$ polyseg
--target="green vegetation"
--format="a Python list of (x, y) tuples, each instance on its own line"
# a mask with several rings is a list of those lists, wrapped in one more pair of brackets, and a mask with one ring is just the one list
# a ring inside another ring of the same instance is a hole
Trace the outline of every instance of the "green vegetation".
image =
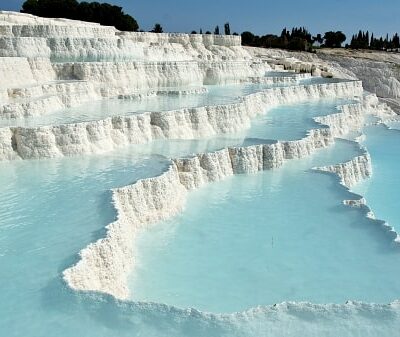
[(323, 38), (325, 42), (324, 46), (330, 48), (340, 48), (342, 44), (346, 39), (345, 33), (344, 35), (343, 32), (339, 31), (333, 32), (334, 31), (329, 31), (324, 34), (324, 38)]
[[(276, 48), (300, 51), (312, 51), (318, 48), (340, 48), (347, 38), (344, 33), (340, 31), (327, 31), (324, 35), (320, 34), (313, 36), (304, 27), (298, 28), (295, 27), (290, 31), (284, 28), (280, 36), (269, 34), (262, 36), (258, 36), (248, 31), (242, 32), (242, 45), (249, 46), (267, 48)], [(360, 30), (358, 34), (353, 35), (350, 44), (346, 44), (346, 48), (357, 49), (367, 49), (387, 51), (400, 51), (400, 40), (399, 36), (396, 32), (391, 39), (387, 34), (385, 39), (381, 37), (376, 39), (373, 34), (369, 38), (369, 32), (364, 32)]]
[[(227, 35), (231, 35), (238, 36), (239, 34), (237, 32), (231, 33), (231, 30), (229, 22), (226, 22), (224, 25), (224, 34)], [(214, 31), (212, 34), (211, 31), (207, 31), (204, 33), (202, 29), (200, 29), (199, 34), (207, 34), (208, 35), (210, 34), (219, 35), (221, 34), (219, 25), (217, 25), (216, 27), (215, 25)], [(192, 29), (191, 34), (197, 34), (197, 31)]]
[(369, 31), (365, 32), (360, 30), (357, 34), (353, 35), (351, 41), (350, 45), (347, 45), (348, 48), (355, 49), (361, 49), (384, 50), (394, 50), (394, 49), (398, 50), (400, 47), (400, 41), (399, 36), (396, 32), (390, 40), (388, 33), (384, 40), (383, 37), (375, 38), (373, 33), (371, 34), (371, 38), (369, 38)]
[(294, 28), (290, 31), (285, 28), (282, 31), (280, 36), (269, 34), (260, 37), (248, 31), (242, 33), (242, 44), (248, 46), (260, 47), (269, 48), (276, 48), (292, 50), (311, 51), (314, 40), (312, 36), (305, 27), (299, 28)]
[(156, 23), (151, 31), (151, 32), (156, 33), (163, 33), (163, 29), (162, 26), (158, 23)]
[(21, 12), (43, 17), (54, 18), (65, 18), (100, 23), (101, 25), (114, 26), (118, 29), (124, 31), (137, 31), (139, 27), (135, 19), (122, 11), (122, 7), (115, 6), (107, 3), (89, 2), (79, 2), (75, 0), (28, 0), (23, 3)]
[(225, 22), (224, 29), (225, 35), (229, 35), (231, 34), (230, 31), (230, 26), (228, 21), (226, 24)]

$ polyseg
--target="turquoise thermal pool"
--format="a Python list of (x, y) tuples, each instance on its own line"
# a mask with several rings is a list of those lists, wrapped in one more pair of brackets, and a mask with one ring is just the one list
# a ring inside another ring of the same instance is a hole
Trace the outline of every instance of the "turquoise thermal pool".
[[(189, 192), (183, 211), (170, 219), (156, 223), (133, 240), (136, 264), (129, 278), (130, 300), (120, 301), (107, 294), (73, 291), (62, 278), (62, 272), (76, 263), (81, 249), (105, 236), (105, 226), (115, 220), (117, 211), (113, 208), (111, 189), (128, 185), (140, 179), (158, 176), (168, 168), (171, 158), (186, 157), (201, 152), (209, 152), (232, 146), (245, 146), (304, 138), (310, 129), (327, 128), (315, 122), (312, 118), (338, 113), (338, 106), (357, 102), (352, 98), (325, 98), (290, 104), (279, 105), (254, 118), (248, 130), (195, 140), (157, 140), (146, 144), (129, 146), (106, 154), (65, 158), (3, 162), (0, 166), (0, 230), (1, 296), (0, 317), (1, 333), (7, 336), (46, 336), (50, 330), (53, 336), (171, 336), (240, 336), (258, 335), (269, 329), (292, 337), (306, 331), (309, 336), (320, 336), (321, 331), (332, 331), (325, 336), (338, 336), (332, 332), (338, 325), (340, 336), (352, 336), (352, 330), (343, 328), (345, 319), (356, 332), (365, 331), (372, 335), (389, 336), (400, 321), (396, 307), (386, 305), (397, 298), (400, 291), (399, 250), (390, 232), (374, 220), (367, 217), (367, 207), (352, 208), (343, 204), (343, 200), (358, 197), (340, 184), (337, 176), (314, 171), (313, 167), (342, 163), (364, 153), (359, 144), (350, 140), (337, 139), (334, 144), (302, 159), (288, 160), (283, 167), (254, 174), (236, 175)], [(397, 130), (388, 130), (382, 126), (371, 126), (364, 130), (366, 138), (362, 143), (371, 154), (374, 167), (374, 177), (355, 186), (352, 191), (365, 195), (369, 205), (379, 218), (387, 220), (395, 227), (400, 221), (392, 206), (385, 208), (384, 190), (394, 194), (396, 165), (393, 158), (400, 136)], [(191, 95), (179, 98), (155, 97), (135, 102), (137, 111), (170, 109), (193, 102), (193, 106), (206, 103)], [(222, 89), (208, 88), (214, 104), (225, 104), (235, 98), (260, 89), (255, 87), (228, 87)], [(32, 123), (41, 124), (44, 117), (32, 118)], [(348, 300), (361, 301), (361, 307), (356, 304), (343, 304)], [(94, 103), (92, 112), (100, 111)], [(87, 119), (95, 118), (89, 110)], [(313, 320), (321, 321), (317, 327)]]
[[(339, 48), (311, 53), (245, 46), (240, 35), (135, 32), (84, 21), (44, 17), (0, 10), (0, 337), (397, 337), (400, 326), (400, 251), (399, 175), (400, 121), (397, 110), (399, 86), (395, 52), (362, 52), (342, 53)], [(289, 46), (307, 32), (293, 30)]]
[[(103, 119), (112, 116), (116, 116), (136, 114), (146, 112), (175, 110), (185, 108), (190, 108), (228, 104), (238, 102), (241, 97), (264, 90), (268, 88), (292, 86), (300, 84), (329, 83), (337, 83), (337, 79), (321, 79), (313, 78), (299, 80), (298, 83), (287, 83), (265, 84), (246, 83), (221, 85), (206, 85), (202, 87), (194, 87), (160, 88), (158, 90), (167, 92), (161, 95), (157, 95), (142, 93), (142, 98), (111, 98), (91, 101), (80, 105), (76, 107), (67, 108), (39, 116), (35, 116), (18, 119), (0, 119), (0, 127), (14, 126), (29, 127), (35, 127), (47, 125), (55, 125), (88, 121)], [(189, 90), (187, 89), (198, 90), (204, 88), (205, 92), (189, 94), (166, 94), (171, 91)], [(22, 99), (17, 99), (11, 102), (17, 102)]]

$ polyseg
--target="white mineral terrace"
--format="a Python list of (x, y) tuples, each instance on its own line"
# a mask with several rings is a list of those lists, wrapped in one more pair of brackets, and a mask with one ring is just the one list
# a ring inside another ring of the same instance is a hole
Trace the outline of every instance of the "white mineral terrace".
[[(104, 120), (71, 124), (33, 128), (0, 128), (0, 159), (33, 158), (41, 158), (88, 153), (95, 153), (108, 151), (129, 144), (141, 144), (157, 139), (195, 139), (225, 133), (235, 132), (249, 127), (252, 118), (279, 104), (302, 101), (327, 97), (349, 97), (360, 96), (362, 92), (361, 82), (342, 82), (344, 83), (324, 84), (268, 89), (264, 91), (246, 96), (238, 103), (226, 105), (203, 107), (163, 112), (142, 113), (137, 115), (112, 117)], [(345, 109), (361, 109), (361, 105)]]
[[(266, 144), (228, 148), (216, 152), (199, 154), (190, 158), (174, 159), (169, 169), (159, 177), (141, 180), (132, 185), (113, 190), (113, 200), (118, 216), (115, 222), (107, 226), (107, 236), (90, 245), (80, 252), (81, 259), (76, 265), (64, 272), (64, 278), (71, 287), (78, 290), (89, 290), (109, 293), (124, 300), (130, 297), (127, 281), (127, 277), (134, 267), (135, 258), (132, 240), (140, 229), (177, 214), (183, 208), (188, 191), (204, 184), (221, 180), (234, 174), (253, 173), (263, 170), (279, 168), (287, 160), (299, 158), (312, 154), (316, 149), (328, 146), (334, 142), (334, 138), (353, 130), (360, 130), (366, 111), (377, 106), (369, 97), (367, 105), (344, 106), (341, 112), (331, 116), (315, 118), (327, 124), (328, 128), (311, 130), (306, 137), (297, 141), (277, 142), (273, 144)], [(370, 156), (366, 153), (348, 162), (318, 169), (338, 174), (345, 185), (349, 187), (358, 181), (369, 177), (371, 173)]]
[[(291, 84), (287, 86), (269, 88), (240, 97), (235, 103), (124, 115), (111, 116), (102, 119), (33, 127), (10, 126), (0, 128), (0, 161), (22, 159), (38, 159), (108, 152), (130, 144), (141, 144), (160, 139), (198, 139), (235, 132), (249, 128), (252, 119), (279, 105), (328, 98), (357, 98), (358, 103), (340, 106), (335, 114), (313, 118), (321, 127), (310, 130), (302, 139), (238, 147), (228, 147), (215, 152), (195, 154), (191, 157), (171, 159), (169, 169), (159, 176), (138, 181), (133, 184), (113, 190), (113, 201), (117, 214), (117, 220), (107, 226), (106, 236), (83, 249), (78, 262), (63, 272), (64, 281), (74, 290), (106, 292), (121, 300), (130, 298), (127, 282), (128, 275), (134, 271), (135, 261), (133, 242), (139, 230), (176, 215), (184, 206), (189, 191), (235, 174), (252, 173), (281, 167), (286, 161), (311, 155), (317, 150), (333, 144), (335, 139), (351, 132), (359, 132), (364, 125), (366, 115), (393, 116), (393, 112), (373, 94), (364, 95), (361, 81), (354, 79), (332, 83), (312, 83), (299, 85), (299, 81), (318, 75), (330, 76), (345, 73), (322, 62), (307, 61), (243, 48), (239, 36), (228, 36), (121, 32), (112, 27), (63, 19), (48, 19), (12, 12), (0, 12), (0, 119), (16, 121), (52, 114), (56, 110), (79, 106), (85, 102), (106, 98), (135, 99), (148, 95), (188, 95), (205, 93), (204, 85), (233, 83), (274, 84)], [(344, 185), (349, 187), (372, 174), (370, 155), (366, 152), (348, 162), (315, 169), (336, 174)], [(283, 68), (295, 71), (288, 76), (265, 76), (266, 71), (279, 70)], [(387, 88), (383, 86), (378, 90), (397, 95), (396, 82)], [(346, 201), (349, 205), (364, 206), (361, 200)]]

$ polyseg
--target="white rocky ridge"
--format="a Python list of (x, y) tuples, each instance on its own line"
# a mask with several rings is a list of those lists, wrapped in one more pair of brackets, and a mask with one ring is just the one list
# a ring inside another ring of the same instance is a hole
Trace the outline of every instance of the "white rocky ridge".
[[(50, 114), (55, 110), (79, 105), (84, 102), (107, 97), (118, 97), (122, 99), (139, 99), (147, 95), (182, 95), (204, 92), (203, 85), (235, 82), (296, 84), (312, 75), (341, 76), (355, 81), (273, 88), (243, 97), (236, 103), (114, 117), (86, 122), (36, 127), (12, 127), (0, 128), (0, 160), (47, 158), (104, 152), (130, 144), (139, 144), (158, 139), (197, 139), (241, 130), (249, 127), (252, 118), (277, 105), (327, 97), (360, 98), (360, 103), (341, 106), (336, 114), (315, 118), (315, 121), (326, 126), (310, 131), (303, 139), (239, 147), (231, 147), (210, 153), (196, 154), (189, 158), (172, 159), (168, 170), (157, 177), (140, 180), (131, 185), (113, 190), (113, 202), (118, 215), (116, 221), (108, 225), (106, 236), (82, 250), (78, 263), (62, 272), (64, 279), (70, 287), (77, 290), (106, 292), (120, 299), (129, 299), (127, 277), (136, 263), (133, 242), (138, 231), (180, 212), (184, 206), (188, 191), (235, 174), (250, 173), (281, 167), (286, 160), (301, 158), (333, 143), (335, 138), (362, 128), (365, 114), (371, 109), (386, 114), (388, 110), (378, 103), (376, 96), (363, 96), (362, 83), (349, 71), (311, 55), (290, 58), (283, 52), (259, 51), (242, 47), (240, 37), (230, 36), (138, 33), (124, 32), (97, 24), (61, 19), (48, 19), (20, 13), (0, 12), (0, 118), (22, 118)], [(344, 185), (349, 186), (371, 174), (370, 158), (366, 153), (346, 163), (319, 168), (339, 175)], [(287, 77), (264, 77), (266, 70), (277, 70), (285, 68), (297, 72)], [(395, 95), (396, 83), (390, 86), (389, 94)], [(190, 86), (197, 89), (170, 89)]]
[(86, 81), (80, 81), (73, 80), (69, 81), (54, 81), (37, 85), (26, 87), (8, 88), (5, 96), (9, 97), (0, 103), (0, 114), (1, 118), (10, 119), (44, 115), (69, 107), (75, 107), (80, 105), (90, 99), (97, 100), (101, 97), (99, 91), (91, 84)]
[[(320, 129), (311, 130), (305, 138), (295, 141), (277, 142), (273, 144), (263, 144), (244, 147), (233, 147), (210, 153), (197, 154), (190, 158), (174, 159), (169, 169), (158, 177), (140, 180), (134, 184), (113, 191), (113, 200), (118, 216), (115, 222), (107, 226), (107, 234), (105, 238), (101, 239), (82, 250), (80, 254), (80, 262), (63, 272), (64, 279), (71, 288), (78, 290), (104, 292), (121, 299), (128, 299), (130, 295), (127, 283), (127, 277), (134, 267), (135, 261), (133, 242), (138, 231), (156, 222), (173, 216), (183, 208), (188, 190), (200, 187), (204, 184), (221, 180), (234, 174), (253, 173), (261, 170), (278, 168), (287, 160), (308, 156), (318, 149), (328, 146), (334, 142), (333, 131), (328, 127)], [(369, 157), (360, 156), (355, 162), (353, 169), (346, 164), (339, 165), (335, 172), (341, 173), (344, 181), (353, 181), (369, 175)], [(334, 133), (340, 134), (349, 131), (353, 125), (355, 129), (359, 129), (359, 121), (355, 122), (351, 112), (358, 114), (358, 110), (350, 109), (345, 109), (328, 122), (332, 123), (336, 120), (346, 127), (342, 131), (338, 125)], [(342, 123), (348, 117), (348, 123)]]
[[(353, 97), (362, 95), (361, 81), (346, 82), (275, 88), (269, 89), (243, 97), (240, 102), (226, 105), (202, 107), (163, 112), (144, 113), (136, 115), (110, 117), (103, 120), (70, 124), (32, 128), (5, 128), (11, 130), (12, 137), (5, 137), (0, 139), (3, 152), (0, 160), (19, 158), (27, 159), (77, 155), (76, 154), (105, 152), (124, 145), (145, 143), (155, 139), (193, 139), (238, 131), (249, 127), (251, 118), (279, 104), (329, 97)], [(352, 107), (354, 114), (349, 114), (354, 118), (363, 107), (359, 104)], [(10, 134), (10, 132), (0, 128), (0, 133)]]
[[(130, 94), (139, 90), (156, 89), (160, 87), (177, 87), (234, 82), (239, 82), (249, 76), (261, 76), (265, 70), (265, 66), (249, 61), (223, 61), (213, 62), (192, 60), (180, 62), (176, 61), (154, 62), (133, 61), (117, 62), (85, 62), (63, 63), (51, 63), (49, 59), (43, 58), (28, 59), (24, 58), (0, 57), (0, 118), (17, 118), (45, 114), (51, 109), (51, 104), (44, 104), (44, 110), (35, 109), (31, 111), (23, 108), (23, 104), (27, 104), (53, 96), (55, 100), (74, 102), (74, 96), (79, 96), (79, 102)], [(22, 103), (16, 92), (29, 92), (29, 96)], [(74, 106), (73, 104), (64, 104), (63, 107)], [(46, 91), (42, 88), (48, 86), (51, 90)]]
[(118, 95), (118, 99), (130, 99), (134, 100), (148, 97), (161, 96), (183, 96), (197, 94), (204, 94), (208, 92), (207, 87), (189, 87), (187, 88), (179, 88), (175, 89), (171, 88), (163, 89), (150, 90), (145, 92), (138, 92), (130, 94), (125, 94)]
[(296, 52), (292, 52), (276, 49), (246, 48), (253, 56), (257, 56), (272, 64), (280, 65), (285, 69), (290, 69), (300, 71), (308, 71), (317, 74), (332, 75), (339, 78), (356, 79), (362, 80), (364, 88), (370, 92), (375, 93), (379, 98), (392, 106), (397, 113), (400, 113), (400, 54), (387, 52), (339, 49), (330, 49), (324, 48), (318, 51), (317, 54)]
[(275, 84), (279, 83), (286, 84), (297, 84), (302, 80), (306, 79), (310, 79), (312, 77), (311, 73), (292, 73), (294, 74), (288, 73), (291, 75), (289, 76), (276, 76), (250, 77), (245, 80), (253, 83), (264, 84)]
[(349, 188), (350, 188), (359, 182), (370, 177), (372, 174), (372, 168), (370, 155), (366, 152), (365, 154), (358, 156), (347, 162), (334, 165), (327, 166), (315, 168), (315, 170), (330, 172), (336, 174), (340, 178), (341, 184)]
[(335, 67), (347, 70), (353, 78), (357, 78), (363, 81), (363, 85), (365, 89), (376, 94), (380, 98), (389, 104), (398, 112), (400, 112), (400, 54), (376, 51), (338, 51), (327, 49), (320, 52), (317, 56), (323, 61), (331, 64)]
[[(12, 119), (44, 115), (49, 114), (54, 111), (71, 107), (75, 107), (80, 105), (88, 100), (99, 100), (103, 98), (137, 99), (145, 97), (165, 95), (184, 95), (205, 93), (207, 88), (201, 87), (201, 83), (208, 83), (219, 80), (213, 79), (210, 71), (207, 78), (197, 79), (197, 86), (193, 86), (193, 82), (189, 83), (190, 87), (182, 87), (161, 89), (157, 86), (149, 89), (150, 85), (139, 85), (139, 81), (134, 85), (128, 79), (126, 87), (113, 87), (88, 80), (78, 80), (76, 79), (52, 81), (39, 84), (33, 84), (23, 87), (13, 87), (0, 91), (0, 98), (3, 97), (0, 101), (0, 119)], [(270, 77), (247, 77), (241, 80), (241, 82), (248, 83), (271, 84), (299, 84), (300, 80), (310, 77), (310, 74), (297, 74), (292, 76)], [(58, 76), (66, 78), (76, 78), (79, 76), (70, 74), (65, 76)], [(0, 58), (0, 64), (4, 59)], [(133, 72), (131, 76), (136, 76)], [(116, 84), (121, 83), (116, 80)], [(68, 64), (69, 68), (73, 65)]]
[(333, 135), (337, 138), (349, 133), (352, 130), (360, 130), (364, 124), (364, 116), (369, 113), (380, 118), (392, 118), (397, 115), (384, 103), (380, 103), (376, 95), (372, 94), (368, 94), (363, 96), (361, 103), (340, 105), (339, 110), (341, 112), (314, 118), (315, 121), (321, 124), (329, 126)]
[(140, 180), (133, 185), (113, 190), (113, 203), (118, 212), (117, 221), (107, 226), (107, 237), (91, 244), (80, 253), (81, 260), (73, 268), (64, 271), (64, 278), (73, 289), (82, 290), (88, 290), (108, 292), (118, 298), (126, 299), (128, 292), (125, 278), (132, 268), (131, 264), (134, 259), (132, 241), (139, 229), (147, 225), (167, 218), (177, 213), (182, 209), (187, 191), (179, 182), (178, 173), (175, 166), (171, 166), (167, 171), (160, 176), (148, 179)]
[[(368, 152), (364, 148), (364, 153), (361, 155), (353, 158), (347, 162), (334, 165), (313, 168), (314, 171), (327, 172), (333, 174), (339, 177), (341, 185), (345, 186), (349, 190), (359, 182), (372, 176), (372, 167), (371, 158)], [(343, 204), (350, 207), (363, 208), (366, 212), (366, 217), (373, 221), (391, 235), (393, 241), (396, 245), (400, 244), (400, 235), (396, 232), (395, 228), (383, 220), (376, 219), (372, 210), (368, 207), (367, 202), (364, 197), (357, 195), (355, 199), (343, 200)]]
[(139, 90), (156, 89), (162, 87), (176, 87), (233, 82), (238, 82), (250, 76), (263, 76), (266, 69), (270, 69), (268, 65), (253, 58), (241, 45), (240, 36), (227, 36), (175, 34), (168, 33), (162, 34), (127, 32), (120, 32), (113, 27), (101, 26), (97, 24), (63, 19), (40, 18), (26, 14), (10, 12), (0, 12), (0, 118), (18, 118), (45, 114), (53, 110), (79, 105), (83, 102), (106, 97), (116, 97), (120, 95), (130, 95)]

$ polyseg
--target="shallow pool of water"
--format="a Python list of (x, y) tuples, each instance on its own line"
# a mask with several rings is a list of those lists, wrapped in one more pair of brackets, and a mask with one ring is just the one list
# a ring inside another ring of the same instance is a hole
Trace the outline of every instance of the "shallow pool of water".
[[(104, 236), (104, 226), (114, 220), (115, 212), (111, 204), (111, 188), (128, 184), (140, 178), (154, 176), (162, 172), (169, 163), (166, 157), (174, 157), (236, 145), (251, 143), (255, 139), (279, 137), (290, 139), (299, 138), (312, 123), (311, 117), (334, 107), (339, 101), (328, 103), (328, 109), (310, 105), (290, 115), (295, 109), (281, 107), (269, 112), (271, 119), (255, 119), (250, 131), (197, 141), (159, 141), (146, 145), (134, 146), (105, 155), (36, 161), (18, 161), (0, 164), (0, 306), (0, 336), (11, 336), (222, 336), (259, 336), (269, 332), (275, 336), (393, 336), (393, 332), (400, 324), (400, 310), (365, 305), (362, 309), (297, 304), (291, 306), (261, 307), (245, 313), (229, 315), (211, 314), (165, 305), (164, 301), (181, 307), (192, 306), (215, 312), (238, 310), (260, 304), (270, 304), (284, 300), (343, 301), (348, 298), (384, 302), (397, 298), (398, 285), (393, 283), (397, 272), (398, 257), (384, 233), (364, 218), (362, 211), (341, 206), (341, 200), (350, 196), (331, 176), (310, 172), (309, 167), (348, 160), (359, 151), (354, 143), (341, 141), (333, 148), (319, 151), (316, 156), (286, 164), (284, 168), (259, 174), (238, 176), (191, 193), (185, 212), (164, 226), (156, 226), (141, 238), (140, 279), (132, 279), (135, 299), (150, 299), (158, 302), (119, 302), (106, 295), (77, 293), (69, 289), (61, 279), (62, 271), (77, 261), (79, 251), (90, 243)], [(282, 125), (285, 115), (288, 120), (297, 116), (289, 129)], [(182, 293), (176, 296), (175, 282), (182, 285)], [(169, 274), (171, 263), (176, 263), (176, 273)], [(185, 232), (195, 235), (187, 240), (182, 236)], [(176, 255), (187, 246), (184, 256)], [(170, 246), (172, 250), (165, 250), (163, 243)], [(316, 254), (322, 258), (316, 264)], [(212, 276), (208, 282), (204, 275)], [(164, 283), (157, 277), (165, 277)], [(160, 266), (159, 272), (152, 267)]]
[[(44, 125), (51, 125), (69, 123), (102, 119), (111, 116), (135, 114), (145, 112), (174, 110), (184, 108), (197, 107), (209, 105), (216, 105), (233, 103), (238, 101), (239, 97), (263, 90), (272, 85), (254, 84), (244, 84), (212, 85), (204, 86), (209, 90), (205, 93), (182, 95), (163, 95), (144, 97), (140, 99), (122, 99), (112, 98), (88, 102), (73, 108), (69, 108), (57, 111), (41, 116), (18, 119), (7, 120), (7, 119), (0, 120), (0, 126), (24, 126), (28, 127)], [(180, 88), (172, 88), (176, 90)], [(189, 89), (187, 87), (182, 89)]]
[(174, 219), (159, 224), (142, 234), (138, 242), (137, 250), (139, 265), (133, 273), (131, 285), (134, 300), (166, 303), (182, 307), (194, 307), (204, 311), (221, 312), (240, 311), (260, 305), (269, 305), (286, 301), (308, 301), (316, 303), (342, 303), (349, 299), (381, 303), (386, 303), (396, 298), (400, 292), (400, 268), (395, 267), (400, 263), (400, 250), (392, 246), (390, 236), (372, 221), (365, 217), (365, 211), (344, 206), (341, 201), (352, 197), (332, 176), (312, 172), (308, 169), (314, 166), (343, 162), (359, 154), (357, 144), (340, 140), (333, 148), (320, 150), (311, 158), (288, 162), (283, 168), (252, 175), (240, 175), (209, 185), (191, 193), (185, 211)]
[[(112, 116), (117, 116), (135, 114), (146, 112), (175, 110), (185, 108), (228, 104), (238, 102), (241, 97), (270, 88), (296, 85), (296, 83), (257, 84), (251, 83), (242, 83), (238, 84), (214, 85), (204, 85), (208, 92), (184, 95), (168, 94), (131, 99), (122, 99), (114, 98), (98, 100), (87, 102), (76, 107), (59, 110), (41, 116), (37, 116), (15, 119), (0, 119), (0, 127), (14, 126), (33, 127), (48, 125), (55, 125), (103, 119)], [(331, 83), (333, 79), (316, 78), (317, 83)], [(171, 90), (188, 89), (188, 87), (182, 88), (164, 88), (164, 90)], [(307, 79), (304, 84), (313, 84)], [(300, 80), (299, 84), (303, 84)]]
[(340, 112), (337, 108), (340, 105), (354, 103), (355, 101), (348, 99), (333, 99), (327, 98), (305, 102), (299, 102), (295, 104), (288, 104), (280, 105), (271, 109), (265, 114), (260, 115), (253, 119), (251, 127), (248, 132), (252, 137), (268, 139), (289, 140), (293, 140), (303, 138), (309, 129), (321, 128), (321, 125), (315, 122), (313, 117), (324, 116)]
[(386, 220), (399, 234), (400, 230), (400, 214), (398, 210), (400, 192), (400, 162), (398, 158), (400, 146), (400, 130), (396, 129), (390, 130), (384, 126), (380, 125), (365, 128), (366, 139), (363, 143), (371, 155), (373, 168), (373, 177), (355, 186), (354, 191), (366, 197), (367, 203), (378, 219)]

